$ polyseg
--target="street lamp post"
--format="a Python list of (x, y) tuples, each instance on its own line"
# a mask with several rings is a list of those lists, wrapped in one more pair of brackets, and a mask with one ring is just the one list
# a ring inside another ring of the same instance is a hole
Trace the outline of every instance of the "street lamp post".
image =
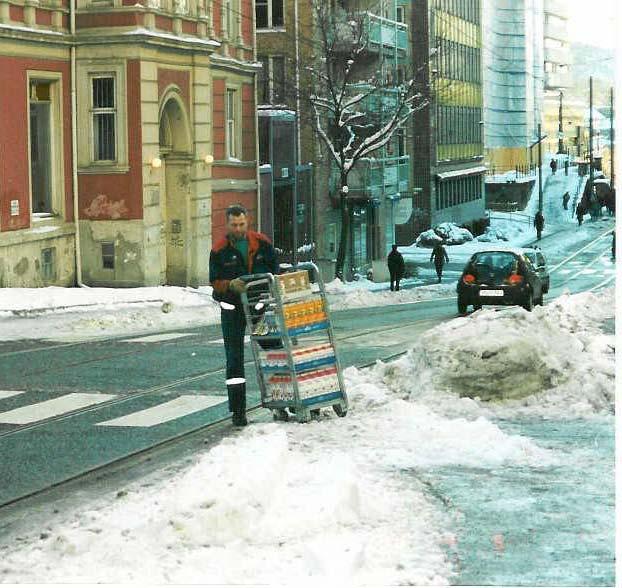
[(563, 91), (560, 90), (559, 97), (559, 110), (558, 133), (558, 149), (557, 154), (564, 154), (564, 143), (563, 120)]

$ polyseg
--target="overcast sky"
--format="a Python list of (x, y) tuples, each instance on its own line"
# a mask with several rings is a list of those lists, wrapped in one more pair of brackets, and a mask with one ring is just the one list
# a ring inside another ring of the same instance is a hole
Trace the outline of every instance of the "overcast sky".
[(619, 0), (583, 0), (565, 0), (569, 7), (569, 31), (572, 40), (603, 47), (615, 48), (618, 41), (616, 33), (616, 16), (619, 23), (620, 8), (616, 6)]

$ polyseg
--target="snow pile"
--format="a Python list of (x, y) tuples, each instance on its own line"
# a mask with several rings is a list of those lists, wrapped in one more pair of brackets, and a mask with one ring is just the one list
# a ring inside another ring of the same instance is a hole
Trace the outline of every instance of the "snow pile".
[(476, 241), (483, 242), (494, 242), (503, 241), (507, 242), (509, 240), (504, 231), (498, 228), (494, 228), (490, 226), (488, 226), (483, 234), (475, 238)]
[(459, 245), (473, 240), (473, 236), (470, 231), (455, 224), (456, 223), (444, 222), (420, 234), (412, 246), (430, 248), (439, 242), (443, 242), (447, 245)]
[(456, 292), (455, 284), (437, 284), (392, 292), (385, 289), (374, 292), (370, 292), (363, 281), (348, 283), (336, 279), (326, 285), (326, 290), (329, 295), (328, 299), (331, 310), (345, 310), (353, 308), (360, 308), (374, 306), (381, 306), (393, 304), (404, 304), (433, 299), (455, 296)]
[[(445, 415), (463, 414), (494, 416), (536, 415), (583, 417), (612, 414), (614, 401), (615, 343), (614, 334), (602, 331), (602, 323), (614, 318), (614, 290), (610, 289), (598, 294), (589, 293), (562, 296), (546, 307), (537, 307), (530, 313), (520, 308), (510, 308), (500, 311), (485, 309), (467, 317), (457, 319), (425, 333), (405, 358), (383, 367), (383, 376), (390, 386), (398, 388), (412, 400), (431, 406), (445, 405)], [(456, 396), (465, 401), (456, 405)]]
[(396, 585), (449, 585), (453, 572), (445, 547), (455, 545), (454, 517), (431, 491), (426, 474), (449, 465), (493, 470), (509, 464), (533, 469), (557, 467), (566, 456), (538, 445), (530, 439), (504, 432), (493, 420), (527, 415), (560, 418), (611, 415), (613, 404), (613, 338), (601, 326), (614, 316), (613, 289), (601, 293), (566, 296), (529, 314), (519, 308), (500, 312), (481, 311), (429, 330), (403, 359), (364, 370), (349, 368), (344, 372), (350, 400), (349, 416), (342, 420), (325, 410), (320, 420), (303, 426), (296, 423), (255, 424), (198, 456), (195, 465), (156, 486), (130, 488), (110, 504), (91, 505), (91, 510), (66, 515), (67, 519), (42, 533), (38, 530), (3, 549), (0, 582), (96, 583), (304, 584), (327, 580), (341, 583)]
[(186, 306), (200, 306), (211, 300), (212, 287), (202, 287), (198, 289), (166, 286), (130, 288), (70, 288), (56, 287), (34, 288), (8, 288), (0, 289), (0, 316), (8, 316), (14, 313), (20, 313), (25, 315), (60, 310), (71, 307), (75, 309), (82, 308), (86, 310), (96, 307), (107, 309), (119, 308), (136, 304), (152, 303), (157, 304), (168, 302), (173, 305)]

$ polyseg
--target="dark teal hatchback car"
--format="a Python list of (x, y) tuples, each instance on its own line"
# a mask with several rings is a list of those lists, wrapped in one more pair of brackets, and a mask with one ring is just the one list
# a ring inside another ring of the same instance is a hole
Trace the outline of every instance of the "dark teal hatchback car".
[(457, 304), (459, 313), (464, 314), (467, 310), (467, 306), (472, 305), (476, 310), (485, 305), (518, 305), (530, 311), (534, 305), (543, 303), (544, 288), (542, 281), (533, 265), (521, 250), (500, 249), (483, 251), (476, 253), (469, 259), (457, 284), (457, 291), (458, 297)]

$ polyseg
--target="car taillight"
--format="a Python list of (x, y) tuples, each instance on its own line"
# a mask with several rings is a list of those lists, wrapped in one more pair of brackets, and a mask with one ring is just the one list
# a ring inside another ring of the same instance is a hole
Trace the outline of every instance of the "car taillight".
[(515, 274), (511, 274), (507, 279), (506, 282), (511, 285), (515, 285), (523, 283), (523, 279), (524, 279), (522, 275)]
[(471, 274), (465, 274), (463, 277), (463, 282), (466, 284), (474, 284), (476, 280), (475, 276)]

